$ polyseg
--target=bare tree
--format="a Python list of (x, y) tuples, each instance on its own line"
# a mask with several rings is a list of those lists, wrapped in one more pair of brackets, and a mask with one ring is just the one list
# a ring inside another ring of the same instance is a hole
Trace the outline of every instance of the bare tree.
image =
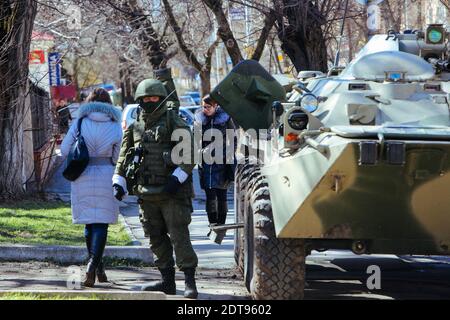
[[(211, 76), (212, 56), (219, 42), (219, 38), (217, 38), (207, 48), (202, 60), (196, 55), (193, 49), (194, 44), (189, 45), (183, 35), (183, 28), (179, 24), (175, 16), (172, 6), (168, 0), (162, 0), (167, 17), (167, 20), (176, 37), (179, 47), (185, 56), (187, 60), (199, 73), (201, 84), (201, 95), (203, 96), (210, 92), (211, 88), (211, 82), (210, 78)], [(197, 28), (197, 36), (198, 38), (195, 46), (200, 46), (201, 33)], [(213, 29), (211, 23), (207, 29)], [(186, 19), (183, 24), (185, 26), (188, 24)]]
[(0, 4), (0, 56), (0, 195), (14, 197), (20, 195), (24, 192), (23, 163), (23, 122), (25, 110), (25, 99), (27, 94), (28, 76), (28, 58), (33, 22), (36, 12), (36, 2), (32, 0), (2, 0)]
[(291, 0), (273, 0), (277, 18), (276, 26), (283, 51), (287, 54), (298, 71), (307, 69), (327, 71), (327, 55), (326, 40), (324, 32), (327, 22), (327, 14), (331, 12), (333, 1)]
[(232, 61), (233, 65), (235, 65), (244, 59), (240, 50), (237, 42), (232, 31), (226, 15), (223, 8), (223, 0), (203, 0), (204, 2), (214, 14), (218, 25), (218, 29), (217, 32), (220, 38), (221, 38)]
[(386, 31), (390, 29), (399, 32), (401, 28), (402, 19), (404, 15), (404, 1), (397, 1), (385, 0), (381, 5), (382, 15), (386, 29)]
[[(233, 65), (235, 65), (244, 59), (241, 50), (229, 23), (224, 7), (223, 0), (203, 0), (203, 1), (213, 13), (216, 19), (218, 28), (217, 33), (225, 45), (227, 51), (232, 61)], [(253, 52), (251, 59), (259, 61), (262, 55), (268, 38), (276, 20), (273, 8), (265, 5), (264, 1), (256, 0), (235, 0), (230, 2), (249, 7), (254, 9), (264, 16), (262, 27), (259, 33), (258, 39)]]
[(132, 29), (137, 32), (137, 39), (142, 49), (145, 50), (147, 56), (154, 70), (165, 68), (170, 59), (175, 56), (176, 51), (171, 51), (169, 50), (172, 44), (165, 36), (165, 31), (161, 34), (158, 33), (151, 19), (151, 11), (150, 4), (140, 1), (135, 0), (123, 1), (107, 0), (107, 3), (116, 10), (116, 14), (121, 15)]

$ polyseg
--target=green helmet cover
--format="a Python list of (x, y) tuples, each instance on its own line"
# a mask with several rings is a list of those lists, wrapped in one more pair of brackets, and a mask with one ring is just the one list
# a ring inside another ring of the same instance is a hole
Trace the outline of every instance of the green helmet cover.
[(146, 79), (142, 81), (141, 81), (138, 86), (135, 93), (135, 98), (136, 102), (139, 98), (142, 98), (148, 96), (158, 96), (164, 98), (168, 96), (167, 91), (165, 87), (161, 81), (154, 79)]

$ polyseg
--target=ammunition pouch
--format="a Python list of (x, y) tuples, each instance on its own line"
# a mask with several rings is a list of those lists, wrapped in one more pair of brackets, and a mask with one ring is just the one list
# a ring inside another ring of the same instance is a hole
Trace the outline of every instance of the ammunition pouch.
[(139, 167), (139, 163), (135, 163), (134, 161), (135, 155), (135, 148), (133, 147), (128, 150), (128, 151), (125, 157), (125, 176), (127, 187), (127, 188), (129, 195), (134, 195), (134, 187), (136, 186), (137, 182), (137, 178)]

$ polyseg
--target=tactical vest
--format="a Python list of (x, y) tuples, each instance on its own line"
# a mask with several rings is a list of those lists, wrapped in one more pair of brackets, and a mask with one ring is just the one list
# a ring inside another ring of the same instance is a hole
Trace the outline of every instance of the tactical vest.
[[(136, 180), (135, 193), (139, 195), (148, 194), (155, 194), (160, 193), (162, 189), (167, 183), (169, 178), (177, 166), (171, 162), (171, 152), (176, 143), (171, 140), (172, 131), (174, 130), (171, 119), (173, 110), (169, 110), (161, 116), (161, 117), (148, 127), (146, 127), (146, 122), (140, 114), (137, 120), (134, 124), (133, 131), (134, 148), (142, 148), (143, 152), (139, 167), (136, 173)], [(177, 194), (184, 196), (192, 194), (192, 176), (190, 175), (187, 181), (183, 183), (181, 188)]]

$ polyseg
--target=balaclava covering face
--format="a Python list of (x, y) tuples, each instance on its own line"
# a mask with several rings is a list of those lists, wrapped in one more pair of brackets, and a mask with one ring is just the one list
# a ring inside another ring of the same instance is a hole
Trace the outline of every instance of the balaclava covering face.
[(148, 102), (144, 103), (141, 100), (140, 105), (142, 109), (142, 114), (143, 118), (147, 125), (149, 125), (153, 123), (159, 119), (166, 111), (167, 113), (167, 106), (163, 99), (162, 98), (157, 102)]
[(156, 102), (141, 102), (140, 105), (145, 112), (146, 113), (151, 114), (161, 103), (162, 102), (160, 98), (160, 100)]

